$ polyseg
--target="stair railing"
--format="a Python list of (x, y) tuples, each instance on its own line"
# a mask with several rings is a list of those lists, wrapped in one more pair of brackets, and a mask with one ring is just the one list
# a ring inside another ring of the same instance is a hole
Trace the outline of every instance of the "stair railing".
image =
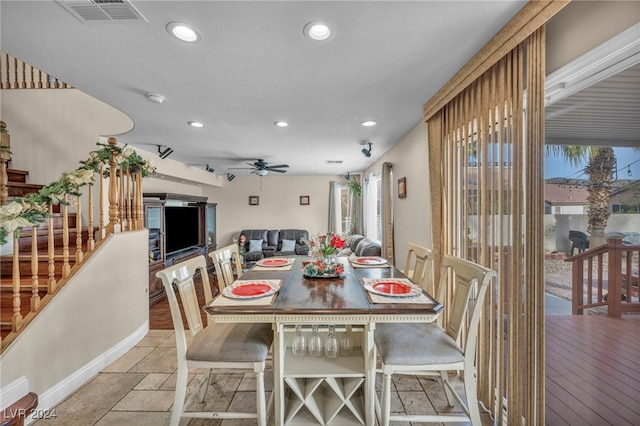
[[(156, 172), (153, 164), (143, 159), (133, 149), (117, 147), (116, 138), (108, 138), (108, 144), (100, 144), (101, 150), (92, 152), (88, 160), (80, 163), (84, 164), (74, 172), (64, 174), (58, 181), (44, 187), (36, 194), (28, 194), (0, 207), (0, 245), (7, 243), (8, 238), (13, 242), (12, 255), (12, 307), (11, 332), (2, 340), (0, 354), (5, 349), (91, 255), (104, 239), (111, 234), (140, 229), (144, 227), (143, 212), (142, 178)], [(21, 254), (21, 246), (31, 247), (31, 295), (29, 312), (24, 316), (21, 305), (21, 281), (20, 260), (29, 255)], [(39, 265), (40, 258), (39, 243), (47, 246), (47, 272), (46, 285), (41, 283)], [(62, 254), (56, 253), (56, 240), (54, 231), (56, 219), (62, 221)], [(99, 225), (94, 227), (95, 197), (100, 200), (98, 205)], [(60, 204), (60, 214), (53, 214), (53, 206)], [(106, 190), (109, 204), (105, 209), (103, 200)], [(82, 219), (83, 210), (87, 219), (87, 226), (83, 228)], [(75, 241), (70, 241), (71, 228), (75, 230)], [(74, 223), (70, 218), (71, 209), (75, 210)], [(108, 186), (104, 184), (105, 180), (99, 177), (107, 178)], [(99, 185), (93, 183), (98, 177)]]
[(572, 314), (577, 315), (583, 314), (585, 309), (606, 307), (608, 316), (619, 318), (625, 313), (640, 312), (639, 285), (639, 269), (640, 245), (634, 245), (624, 244), (621, 238), (608, 238), (607, 243), (565, 259), (565, 261), (572, 262)]
[(66, 83), (20, 60), (6, 53), (0, 52), (0, 89), (62, 89), (73, 88)]

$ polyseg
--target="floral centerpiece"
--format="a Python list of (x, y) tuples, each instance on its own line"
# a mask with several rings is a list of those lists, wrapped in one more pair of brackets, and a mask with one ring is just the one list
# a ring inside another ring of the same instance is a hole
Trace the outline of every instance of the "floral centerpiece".
[(336, 255), (339, 250), (345, 247), (345, 240), (331, 232), (324, 235), (320, 235), (312, 238), (308, 241), (304, 241), (309, 247), (309, 255), (316, 259), (310, 262), (304, 263), (303, 270), (304, 275), (310, 277), (331, 277), (340, 276), (344, 271), (344, 266), (336, 261)]
[(345, 247), (345, 240), (333, 233), (330, 232), (325, 235), (320, 235), (310, 239), (310, 240), (304, 242), (310, 247), (309, 251), (309, 255), (318, 258), (328, 258), (336, 255), (339, 250)]

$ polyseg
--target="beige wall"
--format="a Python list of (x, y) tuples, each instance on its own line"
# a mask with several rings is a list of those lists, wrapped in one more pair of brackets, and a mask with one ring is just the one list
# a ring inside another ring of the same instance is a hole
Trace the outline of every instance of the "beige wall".
[(133, 122), (129, 117), (108, 105), (74, 89), (31, 89), (27, 90), (2, 90), (0, 96), (1, 120), (6, 122), (11, 139), (12, 160), (9, 165), (10, 168), (29, 171), (27, 183), (47, 184), (60, 178), (62, 172), (75, 170), (80, 166), (79, 161), (86, 160), (90, 151), (98, 149), (96, 143), (100, 140), (100, 136), (119, 134), (130, 131), (133, 127)]
[[(431, 230), (431, 214), (429, 192), (429, 178), (426, 124), (420, 122), (378, 161), (363, 174), (364, 178), (371, 172), (379, 171), (383, 162), (392, 162), (394, 193), (393, 201), (394, 221), (394, 251), (397, 265), (402, 266), (405, 259), (407, 243), (412, 242), (429, 247), (432, 247)], [(406, 198), (400, 199), (397, 194), (397, 182), (401, 177), (406, 177)]]
[(640, 1), (578, 1), (574, 0), (554, 17), (550, 21), (547, 26), (547, 75), (553, 72), (640, 21)]
[[(343, 176), (292, 176), (271, 174), (262, 178), (254, 175), (246, 176), (238, 176), (230, 182), (225, 181), (221, 188), (204, 188), (204, 195), (208, 197), (209, 202), (217, 203), (217, 236), (218, 247), (232, 243), (232, 234), (238, 233), (243, 229), (305, 229), (312, 235), (327, 231), (329, 191), (329, 181), (344, 181)], [(309, 195), (311, 205), (300, 205), (299, 200), (300, 195)], [(248, 196), (259, 196), (259, 206), (249, 206)]]
[[(29, 390), (37, 393), (40, 399), (38, 408), (46, 409), (51, 407), (124, 353), (138, 341), (131, 337), (139, 334), (138, 340), (144, 336), (148, 327), (148, 261), (147, 256), (148, 232), (144, 230), (119, 234), (110, 237), (88, 260), (85, 267), (72, 277), (66, 285), (58, 291), (55, 302), (46, 305), (24, 333), (19, 336), (1, 356), (0, 389), (5, 390), (8, 385), (21, 378), (28, 379)], [(117, 268), (121, 264), (126, 264), (128, 268)]]

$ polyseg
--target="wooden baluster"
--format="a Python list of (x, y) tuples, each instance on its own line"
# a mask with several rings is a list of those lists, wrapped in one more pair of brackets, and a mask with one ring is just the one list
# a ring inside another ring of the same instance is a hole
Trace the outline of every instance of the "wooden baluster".
[(19, 249), (19, 243), (15, 231), (13, 234), (13, 269), (12, 286), (13, 296), (12, 303), (13, 307), (12, 324), (12, 331), (15, 332), (19, 331), (22, 327), (22, 316), (20, 310), (21, 301), (20, 298), (20, 278), (19, 255), (18, 257)]
[(34, 68), (32, 65), (30, 68), (30, 88), (34, 89), (36, 87), (35, 83), (34, 74)]
[(38, 88), (43, 88), (43, 78), (42, 80), (43, 72), (40, 70), (38, 70)]
[[(117, 187), (117, 170), (115, 158), (115, 154), (112, 154), (109, 163), (110, 172), (109, 175), (109, 186), (108, 190), (109, 204), (109, 222), (107, 226), (107, 232), (112, 233), (119, 232), (118, 222)], [(107, 142), (111, 145), (116, 145), (116, 138), (109, 138)]]
[(8, 199), (8, 178), (7, 167), (8, 163), (11, 159), (11, 154), (9, 153), (10, 147), (10, 137), (6, 129), (6, 124), (4, 121), (0, 121), (0, 149), (0, 173), (0, 206), (5, 205)]
[(617, 318), (621, 318), (622, 311), (621, 300), (621, 291), (622, 271), (621, 254), (623, 249), (622, 238), (610, 238), (607, 240), (608, 252), (608, 315)]
[(63, 278), (67, 278), (70, 274), (69, 253), (69, 233), (68, 212), (67, 197), (65, 193), (64, 200), (65, 204), (62, 204), (63, 236), (63, 259), (62, 274)]
[(13, 71), (14, 79), (13, 88), (19, 88), (18, 77), (18, 63), (17, 58), (14, 58), (14, 64)]
[(4, 58), (5, 60), (6, 55), (7, 54), (3, 55), (0, 55), (0, 89), (4, 89), (5, 87), (4, 80), (5, 82), (4, 74), (3, 69), (4, 71), (3, 62)]
[(11, 88), (10, 77), (10, 58), (8, 54), (5, 54), (5, 67), (6, 71), (4, 88), (6, 89), (10, 89)]
[(82, 242), (82, 228), (81, 205), (81, 199), (78, 195), (76, 198), (76, 242), (75, 261), (77, 265), (83, 261)]
[(37, 227), (32, 225), (31, 263), (32, 281), (32, 295), (30, 303), (31, 311), (34, 312), (38, 311), (40, 307), (39, 284), (38, 271), (39, 267), (38, 250), (38, 242)]
[(105, 222), (105, 218), (104, 195), (104, 168), (102, 164), (100, 164), (99, 171), (100, 175), (99, 178), (99, 240), (102, 241), (105, 237), (105, 229), (106, 231)]
[(53, 211), (53, 207), (51, 204), (49, 207), (48, 232), (48, 281), (47, 285), (48, 293), (51, 294), (55, 293), (57, 289), (57, 282), (55, 276), (55, 257), (54, 228)]
[(88, 206), (88, 214), (87, 212), (88, 220), (88, 231), (87, 248), (87, 252), (92, 252), (95, 247), (94, 233), (93, 226), (93, 194), (92, 196), (93, 189), (93, 185), (89, 183), (88, 188), (88, 198), (87, 202)]
[(27, 88), (26, 69), (26, 65), (25, 63), (21, 61), (22, 67), (22, 88), (25, 89)]
[(119, 194), (118, 198), (119, 214), (119, 222), (121, 226), (120, 228), (121, 232), (126, 231), (128, 227), (128, 223), (126, 222), (127, 196), (125, 192), (125, 178), (124, 174), (120, 169), (117, 173), (118, 178)]
[(127, 187), (126, 196), (127, 202), (126, 200), (127, 214), (127, 226), (128, 230), (132, 230), (136, 228), (133, 222), (133, 204), (132, 181), (132, 177), (129, 170), (126, 170), (126, 183)]
[(137, 229), (141, 229), (144, 227), (143, 210), (143, 204), (142, 181), (142, 173), (140, 172), (135, 175), (136, 181), (136, 190), (137, 198), (136, 196), (137, 204), (136, 202), (137, 216)]
[(582, 305), (584, 305), (583, 286), (583, 273), (584, 263), (583, 259), (582, 259), (572, 261), (572, 315), (579, 315), (583, 314), (583, 310)]

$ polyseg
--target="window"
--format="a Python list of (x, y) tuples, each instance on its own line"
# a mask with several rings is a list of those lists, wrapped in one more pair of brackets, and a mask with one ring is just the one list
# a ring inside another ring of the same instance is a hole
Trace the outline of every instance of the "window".
[(366, 183), (365, 202), (365, 236), (380, 243), (382, 240), (381, 200), (382, 189), (381, 188), (381, 176), (378, 172), (370, 175)]

